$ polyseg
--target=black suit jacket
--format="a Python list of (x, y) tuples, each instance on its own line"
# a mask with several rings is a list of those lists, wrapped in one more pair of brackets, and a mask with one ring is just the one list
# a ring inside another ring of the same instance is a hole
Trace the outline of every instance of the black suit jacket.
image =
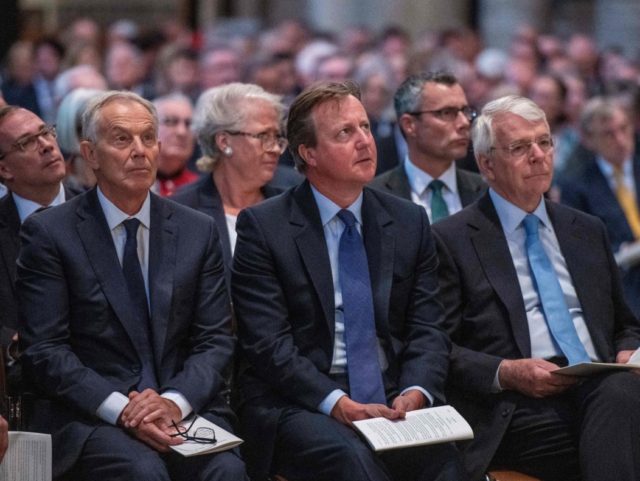
[[(181, 204), (188, 206), (208, 215), (214, 219), (220, 236), (224, 264), (226, 268), (228, 279), (230, 279), (230, 271), (232, 259), (230, 240), (222, 200), (213, 180), (213, 176), (209, 174), (203, 177), (194, 183), (186, 186), (178, 191), (171, 199)], [(284, 191), (284, 188), (274, 187), (268, 184), (261, 189), (265, 198), (272, 197)]]
[[(13, 336), (16, 332), (19, 324), (17, 298), (15, 289), (16, 273), (16, 263), (20, 247), (19, 234), (21, 224), (16, 205), (12, 193), (10, 192), (0, 199), (0, 307), (0, 346), (4, 348), (9, 345)], [(65, 195), (67, 200), (76, 194), (65, 187)]]
[[(617, 251), (623, 243), (634, 243), (634, 237), (625, 215), (610, 185), (598, 166), (594, 154), (589, 151), (585, 151), (581, 160), (581, 168), (559, 180), (562, 203), (598, 217), (604, 222), (613, 250)], [(632, 308), (636, 316), (640, 316), (640, 266), (634, 266), (623, 272), (623, 283), (627, 301)], [(640, 188), (640, 145), (638, 145), (633, 162), (633, 169), (636, 186)]]
[[(442, 300), (445, 306), (447, 327), (453, 341), (450, 372), (447, 386), (448, 400), (467, 418), (475, 432), (475, 439), (465, 444), (465, 462), (473, 479), (479, 479), (486, 470), (510, 422), (515, 406), (512, 392), (492, 393), (492, 386), (498, 366), (503, 359), (531, 358), (531, 347), (524, 303), (516, 272), (499, 219), (489, 195), (485, 194), (480, 200), (458, 213), (433, 225), (440, 260), (439, 275)], [(546, 206), (582, 308), (584, 317), (598, 355), (603, 361), (614, 362), (617, 351), (637, 348), (640, 344), (640, 326), (624, 301), (618, 270), (612, 255), (604, 226), (598, 219), (567, 207), (548, 202)]]
[[(411, 195), (411, 189), (403, 162), (393, 169), (376, 177), (369, 185), (373, 188), (390, 193), (408, 200), (412, 200)], [(481, 176), (475, 173), (456, 168), (456, 175), (458, 186), (458, 191), (463, 208), (470, 204), (480, 197), (487, 187)]]
[[(54, 476), (60, 475), (75, 462), (87, 437), (95, 425), (102, 423), (94, 413), (111, 392), (129, 393), (139, 383), (140, 361), (136, 349), (135, 318), (111, 235), (94, 189), (60, 206), (25, 220), (22, 229), (22, 247), (18, 262), (18, 293), (25, 324), (20, 334), (24, 345), (23, 368), (39, 393), (30, 426), (36, 431), (52, 433), (54, 450)], [(154, 361), (160, 392), (173, 388), (183, 394), (197, 413), (229, 414), (221, 393), (225, 383), (223, 372), (231, 358), (235, 342), (231, 334), (230, 312), (217, 231), (210, 217), (151, 194), (149, 253), (150, 310)]]
[[(262, 458), (257, 465), (264, 470), (268, 469), (280, 409), (285, 406), (295, 406), (313, 411), (328, 394), (342, 386), (329, 375), (333, 351), (335, 315), (333, 282), (328, 254), (319, 212), (309, 184), (304, 184), (242, 212), (237, 223), (238, 241), (235, 252), (232, 277), (232, 296), (239, 329), (239, 338), (246, 363), (238, 381), (243, 424), (249, 428), (245, 438), (259, 447)], [(436, 252), (425, 211), (420, 206), (365, 187), (362, 208), (363, 234), (371, 276), (377, 334), (390, 366), (383, 375), (388, 398), (394, 397), (402, 389), (417, 385), (429, 391), (439, 404), (444, 401), (443, 388), (448, 364), (449, 340), (442, 326), (442, 307), (437, 299)]]

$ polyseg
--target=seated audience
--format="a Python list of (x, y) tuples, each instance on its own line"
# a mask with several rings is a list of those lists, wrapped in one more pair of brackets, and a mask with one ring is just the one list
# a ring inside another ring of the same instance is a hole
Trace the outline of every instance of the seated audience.
[(443, 393), (450, 343), (444, 328), (442, 307), (437, 298), (436, 253), (425, 210), (405, 200), (364, 187), (376, 172), (376, 148), (358, 88), (352, 83), (327, 83), (314, 84), (296, 98), (290, 110), (287, 129), (293, 155), (307, 179), (301, 185), (242, 212), (238, 220), (238, 240), (233, 263), (232, 294), (242, 352), (238, 387), (242, 422), (253, 480), (262, 481), (273, 471), (292, 481), (358, 481), (467, 480), (454, 445), (448, 444), (399, 450), (379, 455), (372, 451), (353, 429), (352, 421), (381, 416), (390, 419), (404, 418), (406, 412), (444, 402)]
[(198, 179), (198, 175), (188, 169), (187, 164), (194, 151), (195, 138), (191, 128), (193, 109), (189, 98), (181, 94), (172, 94), (155, 99), (153, 103), (156, 108), (159, 121), (158, 137), (162, 147), (158, 159), (158, 168), (157, 179), (153, 189), (156, 193), (164, 197), (173, 195), (181, 187), (193, 183)]
[(31, 217), (23, 224), (18, 269), (18, 296), (24, 321), (20, 331), (25, 348), (22, 358), (24, 372), (37, 393), (29, 429), (53, 435), (53, 477), (65, 475), (74, 480), (116, 479), (129, 480), (246, 480), (244, 464), (235, 450), (193, 457), (171, 453), (170, 446), (182, 443), (175, 424), (196, 413), (229, 431), (232, 414), (221, 394), (225, 384), (223, 373), (233, 354), (234, 342), (218, 234), (211, 218), (149, 193), (155, 177), (159, 145), (157, 138), (158, 122), (153, 105), (131, 92), (109, 92), (90, 100), (83, 117), (82, 154), (96, 174), (97, 187), (61, 206)]
[(486, 104), (471, 131), (478, 167), (490, 186), (489, 192), (469, 207), (433, 226), (440, 261), (439, 272), (441, 299), (446, 309), (446, 321), (453, 343), (448, 381), (448, 400), (470, 422), (476, 437), (462, 446), (465, 463), (473, 479), (480, 480), (488, 467), (514, 469), (547, 481), (573, 480), (596, 481), (635, 479), (640, 471), (640, 377), (633, 372), (613, 371), (583, 378), (554, 373), (559, 366), (595, 361), (625, 364), (640, 344), (640, 325), (624, 301), (618, 269), (613, 259), (604, 224), (596, 218), (543, 199), (552, 182), (554, 152), (551, 132), (543, 111), (529, 99), (510, 95)]
[[(609, 240), (613, 250), (617, 252), (640, 239), (640, 216), (637, 193), (640, 188), (640, 147), (634, 135), (633, 125), (627, 111), (614, 100), (601, 97), (596, 97), (588, 102), (583, 111), (581, 122), (582, 142), (585, 148), (577, 151), (573, 160), (574, 168), (559, 180), (561, 201), (570, 206), (599, 217), (606, 226)], [(622, 272), (623, 285), (627, 301), (636, 315), (640, 316), (640, 266), (630, 266)]]
[(250, 84), (233, 83), (210, 89), (203, 93), (196, 106), (193, 126), (203, 155), (197, 162), (198, 168), (208, 174), (192, 185), (178, 192), (173, 198), (177, 202), (190, 206), (213, 217), (220, 232), (225, 266), (230, 267), (236, 240), (236, 219), (241, 210), (279, 193), (284, 189), (270, 185), (276, 171), (279, 157), (287, 143), (282, 133), (283, 107), (278, 96), (268, 93), (260, 87)]

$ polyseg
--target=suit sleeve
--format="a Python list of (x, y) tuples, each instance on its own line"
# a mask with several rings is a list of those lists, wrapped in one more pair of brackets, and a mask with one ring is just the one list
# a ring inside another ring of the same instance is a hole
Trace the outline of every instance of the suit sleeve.
[(56, 397), (62, 398), (72, 406), (93, 416), (99, 406), (112, 392), (117, 391), (116, 387), (105, 378), (83, 364), (73, 351), (70, 339), (70, 293), (60, 253), (49, 232), (34, 218), (26, 220), (21, 229), (22, 247), (18, 260), (17, 292), (23, 321), (20, 332), (20, 337), (24, 350), (21, 360), (30, 379), (38, 389)]
[(259, 377), (271, 387), (273, 391), (310, 410), (317, 410), (322, 400), (339, 386), (316, 367), (311, 360), (300, 354), (295, 342), (284, 292), (279, 276), (291, 275), (277, 263), (252, 210), (246, 210), (239, 216), (236, 229), (238, 236), (234, 257), (232, 277), (232, 296), (235, 313), (238, 321), (239, 339), (244, 354)]
[(201, 411), (214, 397), (218, 396), (225, 385), (225, 371), (231, 360), (236, 341), (232, 334), (229, 298), (225, 278), (219, 236), (214, 224), (211, 220), (208, 240), (202, 258), (203, 262), (202, 266), (194, 266), (193, 276), (197, 277), (196, 287), (192, 300), (192, 319), (179, 320), (188, 324), (189, 333), (185, 347), (186, 357), (182, 366), (173, 377), (162, 385), (162, 391), (173, 389), (182, 394), (190, 403), (194, 411)]
[(461, 346), (458, 342), (462, 328), (465, 301), (462, 289), (463, 284), (458, 267), (450, 252), (446, 241), (438, 232), (434, 231), (440, 263), (438, 273), (441, 300), (445, 308), (446, 328), (450, 335), (452, 340), (451, 361), (449, 379), (452, 384), (465, 389), (486, 394), (491, 394), (496, 373), (502, 358), (498, 356), (488, 354)]

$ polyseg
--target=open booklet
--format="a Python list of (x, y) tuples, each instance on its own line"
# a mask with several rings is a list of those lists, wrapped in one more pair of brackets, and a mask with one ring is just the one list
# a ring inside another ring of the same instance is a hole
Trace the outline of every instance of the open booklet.
[(52, 481), (52, 444), (50, 435), (46, 434), (17, 431), (15, 432), (9, 432), (9, 444), (8, 449), (3, 460), (0, 464), (0, 480), (5, 481)]
[(393, 421), (383, 418), (375, 418), (353, 422), (355, 428), (361, 433), (372, 448), (377, 451), (440, 443), (474, 438), (472, 429), (465, 419), (451, 406), (446, 405), (407, 412), (404, 420)]
[(589, 376), (611, 371), (626, 371), (634, 369), (640, 369), (640, 349), (636, 350), (627, 363), (609, 363), (597, 362), (579, 363), (551, 371), (558, 374), (580, 376)]
[[(197, 418), (189, 430), (189, 435), (194, 435), (199, 428), (207, 428), (212, 430), (215, 435), (215, 443), (200, 443), (196, 441), (186, 440), (181, 445), (170, 446), (170, 448), (186, 457), (206, 454), (219, 452), (231, 449), (243, 443), (243, 440), (204, 418), (198, 415)], [(188, 428), (191, 423), (191, 419), (188, 421), (181, 421), (181, 427)]]

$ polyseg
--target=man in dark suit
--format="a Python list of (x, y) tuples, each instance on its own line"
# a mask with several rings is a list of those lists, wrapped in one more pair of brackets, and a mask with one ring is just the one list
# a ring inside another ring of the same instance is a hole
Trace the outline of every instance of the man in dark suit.
[[(605, 223), (613, 251), (617, 252), (640, 239), (640, 219), (638, 197), (640, 186), (640, 149), (636, 144), (632, 122), (625, 108), (614, 100), (600, 97), (596, 97), (586, 104), (581, 117), (582, 142), (587, 149), (580, 149), (581, 157), (575, 159), (575, 167), (572, 172), (560, 177), (559, 182), (562, 203), (599, 217)], [(636, 316), (640, 315), (640, 265), (630, 265), (624, 269), (622, 278), (626, 299)]]
[(375, 455), (357, 435), (350, 424), (355, 420), (381, 416), (390, 419), (400, 419), (408, 411), (443, 402), (443, 386), (448, 364), (449, 340), (442, 327), (442, 307), (437, 300), (436, 253), (424, 209), (398, 198), (362, 187), (375, 175), (376, 151), (369, 123), (354, 83), (321, 83), (307, 89), (292, 103), (287, 126), (290, 148), (307, 179), (302, 185), (241, 212), (237, 225), (238, 236), (232, 275), (232, 295), (245, 364), (238, 380), (241, 414), (247, 441), (255, 444), (248, 452), (258, 456), (252, 477), (263, 480), (270, 468), (290, 480), (358, 480), (466, 479), (452, 444), (398, 451), (384, 456)]
[(544, 113), (531, 100), (511, 95), (486, 104), (471, 133), (478, 165), (491, 190), (471, 206), (433, 226), (440, 259), (439, 276), (442, 299), (453, 344), (447, 392), (450, 403), (460, 410), (475, 430), (475, 439), (464, 445), (465, 462), (474, 479), (480, 479), (488, 467), (516, 469), (546, 480), (604, 480), (637, 479), (640, 472), (640, 376), (630, 372), (611, 372), (581, 379), (552, 372), (562, 364), (595, 361), (625, 363), (640, 344), (640, 326), (624, 301), (617, 268), (607, 241), (606, 228), (596, 218), (544, 200), (543, 194), (550, 188), (553, 169), (553, 141)]
[(0, 176), (9, 190), (8, 194), (0, 199), (0, 307), (0, 347), (8, 356), (8, 368), (10, 381), (14, 381), (19, 371), (13, 363), (17, 355), (18, 308), (15, 289), (16, 265), (19, 248), (19, 232), (21, 223), (29, 216), (39, 209), (61, 204), (73, 194), (63, 188), (61, 182), (65, 174), (64, 160), (56, 142), (54, 129), (46, 124), (35, 114), (25, 109), (14, 106), (0, 107)]
[(70, 473), (73, 479), (170, 480), (245, 480), (244, 465), (234, 451), (188, 458), (170, 452), (169, 446), (181, 443), (173, 424), (196, 412), (228, 430), (231, 413), (220, 394), (224, 386), (223, 371), (230, 360), (234, 344), (218, 234), (211, 218), (148, 193), (155, 179), (158, 152), (157, 119), (153, 106), (132, 92), (108, 92), (91, 100), (83, 117), (82, 155), (96, 174), (98, 188), (27, 220), (22, 226), (22, 247), (18, 261), (18, 295), (25, 322), (21, 334), (25, 349), (22, 358), (25, 371), (38, 395), (31, 418), (31, 429), (53, 434), (54, 476)]
[(398, 122), (407, 144), (408, 157), (395, 168), (375, 178), (370, 186), (412, 201), (424, 207), (432, 223), (456, 212), (477, 199), (485, 191), (486, 186), (480, 175), (456, 168), (455, 160), (466, 155), (469, 144), (470, 123), (475, 116), (475, 111), (469, 106), (463, 89), (452, 74), (439, 72), (411, 76), (402, 83), (394, 97), (394, 105)]

